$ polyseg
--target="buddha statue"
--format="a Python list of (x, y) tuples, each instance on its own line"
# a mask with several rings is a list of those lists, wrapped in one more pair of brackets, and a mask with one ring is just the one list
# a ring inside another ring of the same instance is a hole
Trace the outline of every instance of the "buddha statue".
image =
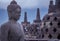
[(7, 10), (9, 19), (8, 22), (5, 23), (1, 25), (1, 41), (24, 41), (24, 34), (22, 30), (21, 29), (21, 25), (17, 22), (19, 19), (21, 15), (21, 7), (17, 4), (18, 3), (14, 0), (9, 4), (11, 5), (8, 5)]

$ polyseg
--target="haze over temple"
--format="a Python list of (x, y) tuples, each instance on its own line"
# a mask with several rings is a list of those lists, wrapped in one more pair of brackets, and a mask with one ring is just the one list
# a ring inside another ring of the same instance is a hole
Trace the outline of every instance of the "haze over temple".
[[(21, 22), (22, 27), (24, 32), (24, 37), (25, 41), (59, 41), (60, 39), (60, 0), (55, 0), (55, 5), (53, 4), (53, 0), (50, 0), (48, 11), (47, 13), (49, 13), (45, 15), (41, 21), (41, 17), (40, 8), (37, 8), (36, 11), (36, 17), (33, 21), (33, 23), (31, 23), (28, 21), (27, 12), (26, 10), (24, 13), (24, 21)], [(16, 8), (14, 7), (15, 6), (19, 8), (21, 9), (21, 6), (20, 8), (19, 5), (15, 5), (18, 3), (14, 0), (10, 3), (11, 5), (10, 8), (7, 8), (10, 10), (12, 9), (9, 9), (12, 8), (13, 10), (14, 11), (15, 11)], [(16, 13), (21, 13), (21, 11), (20, 9), (20, 12), (15, 12)], [(17, 11), (19, 11), (19, 10), (18, 8)], [(10, 13), (12, 12), (10, 11), (9, 11)], [(12, 4), (14, 4), (14, 6), (13, 5)], [(10, 17), (10, 16), (9, 15), (9, 17)], [(17, 17), (17, 16), (16, 15), (16, 17)], [(15, 26), (16, 26), (16, 25), (15, 24)], [(11, 7), (11, 6), (12, 6), (12, 7)], [(13, 13), (14, 13), (14, 12), (13, 12)]]
[[(46, 40), (46, 41), (50, 39), (54, 39), (52, 41), (55, 39), (60, 39), (60, 0), (55, 0), (55, 5), (53, 4), (53, 0), (50, 0), (48, 11), (48, 15), (47, 13), (43, 18), (43, 20), (40, 19), (40, 10), (41, 9), (37, 8), (36, 19), (32, 21), (34, 22), (31, 24), (29, 23), (28, 25), (27, 22), (22, 24), (25, 32), (25, 37), (28, 41), (28, 37), (30, 40), (33, 40), (39, 39), (36, 41), (40, 40), (41, 41)], [(25, 21), (26, 16), (24, 19)], [(23, 24), (24, 24), (24, 25), (23, 26)], [(26, 24), (27, 24), (27, 25), (26, 26)], [(33, 39), (31, 39), (31, 38), (32, 38)], [(42, 39), (44, 40), (41, 40)]]

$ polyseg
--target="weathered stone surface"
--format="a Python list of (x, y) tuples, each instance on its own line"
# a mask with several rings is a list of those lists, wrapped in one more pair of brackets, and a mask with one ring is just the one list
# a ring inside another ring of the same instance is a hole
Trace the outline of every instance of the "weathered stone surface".
[(7, 8), (9, 19), (10, 20), (2, 25), (1, 26), (1, 41), (24, 41), (24, 36), (23, 32), (21, 28), (22, 28), (19, 23), (16, 22), (18, 21), (20, 17), (21, 9), (20, 7), (15, 0), (13, 0)]

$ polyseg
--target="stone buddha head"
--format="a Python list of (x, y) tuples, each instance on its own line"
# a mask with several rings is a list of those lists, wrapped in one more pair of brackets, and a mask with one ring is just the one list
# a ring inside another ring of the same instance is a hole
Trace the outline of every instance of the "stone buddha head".
[(21, 13), (21, 7), (17, 4), (18, 3), (14, 0), (10, 3), (10, 6), (9, 4), (7, 8), (9, 19), (10, 21), (12, 19), (17, 21), (20, 17)]

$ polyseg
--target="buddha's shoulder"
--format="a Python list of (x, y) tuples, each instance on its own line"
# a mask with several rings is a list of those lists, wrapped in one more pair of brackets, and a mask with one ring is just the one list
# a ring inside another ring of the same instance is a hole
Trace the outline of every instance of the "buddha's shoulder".
[(6, 22), (0, 26), (6, 27), (10, 26), (10, 23), (9, 22)]

